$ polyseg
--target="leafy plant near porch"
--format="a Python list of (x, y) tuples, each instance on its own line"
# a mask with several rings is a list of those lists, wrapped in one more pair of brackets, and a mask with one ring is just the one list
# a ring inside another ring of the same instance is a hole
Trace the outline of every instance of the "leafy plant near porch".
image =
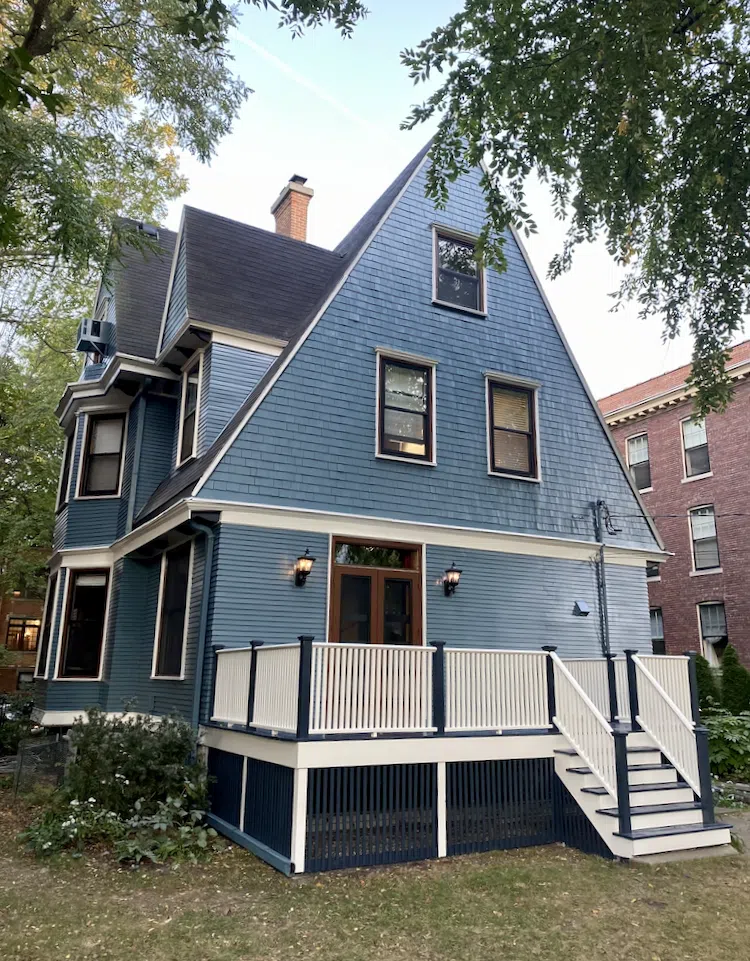
[(70, 735), (76, 753), (62, 788), (52, 796), (45, 811), (19, 837), (34, 854), (42, 856), (70, 850), (79, 856), (90, 845), (103, 844), (121, 861), (199, 860), (222, 845), (214, 831), (206, 826), (207, 778), (203, 764), (196, 758), (194, 731), (180, 718), (109, 717), (97, 708), (88, 712), (88, 720), (75, 723)]
[(725, 779), (730, 778), (742, 781), (750, 781), (750, 711), (745, 711), (738, 715), (734, 715), (724, 709), (716, 709), (706, 716), (705, 723), (709, 733), (709, 745), (711, 769), (715, 776)]
[(708, 661), (701, 655), (697, 655), (696, 660), (696, 675), (700, 708), (701, 712), (706, 712), (719, 706), (721, 702), (721, 696), (717, 674), (711, 667)]
[(750, 673), (740, 662), (735, 648), (731, 645), (727, 645), (722, 661), (721, 670), (721, 704), (724, 709), (734, 714), (739, 714), (745, 711), (750, 711)]

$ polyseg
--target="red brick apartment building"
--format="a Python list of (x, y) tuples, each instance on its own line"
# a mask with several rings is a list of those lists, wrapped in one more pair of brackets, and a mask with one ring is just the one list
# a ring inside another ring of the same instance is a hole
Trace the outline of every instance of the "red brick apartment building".
[(727, 643), (731, 642), (746, 665), (750, 666), (750, 340), (733, 347), (728, 365), (735, 388), (733, 399), (724, 414), (710, 414), (703, 423), (692, 415), (692, 391), (684, 384), (691, 367), (679, 368), (599, 400), (602, 411), (672, 557), (660, 566), (649, 566), (648, 582), (654, 652), (679, 653), (688, 649), (700, 650), (711, 664), (718, 665)]

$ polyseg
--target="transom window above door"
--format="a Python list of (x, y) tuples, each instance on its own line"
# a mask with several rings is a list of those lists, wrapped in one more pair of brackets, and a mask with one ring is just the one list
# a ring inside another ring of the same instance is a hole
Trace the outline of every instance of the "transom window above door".
[(378, 436), (377, 451), (379, 456), (434, 463), (434, 422), (433, 407), (434, 385), (434, 367), (379, 355), (378, 380)]
[(335, 540), (333, 546), (330, 641), (335, 642), (365, 644), (413, 645), (422, 643), (422, 588), (420, 566), (421, 549), (414, 546), (368, 542), (356, 543), (346, 540)]
[(460, 235), (436, 229), (435, 234), (435, 265), (434, 302), (477, 313), (485, 313), (484, 296), (484, 281), (483, 270), (477, 259), (475, 243), (471, 240)]

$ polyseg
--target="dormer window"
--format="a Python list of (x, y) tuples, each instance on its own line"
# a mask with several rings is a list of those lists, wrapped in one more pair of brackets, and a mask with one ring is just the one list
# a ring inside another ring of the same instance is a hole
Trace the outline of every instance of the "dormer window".
[(477, 259), (475, 242), (469, 237), (435, 229), (435, 271), (433, 299), (436, 303), (478, 313), (485, 313), (484, 280), (484, 273)]
[(202, 363), (202, 353), (183, 370), (178, 445), (178, 466), (196, 454), (198, 417), (199, 392)]

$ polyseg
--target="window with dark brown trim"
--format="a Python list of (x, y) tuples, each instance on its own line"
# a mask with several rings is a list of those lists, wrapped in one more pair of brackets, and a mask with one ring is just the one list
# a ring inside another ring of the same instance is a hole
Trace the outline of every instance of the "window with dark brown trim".
[(484, 283), (483, 270), (477, 259), (475, 243), (466, 238), (437, 230), (435, 234), (435, 274), (434, 297), (436, 302), (469, 311), (483, 313), (485, 309), (484, 304)]
[(426, 365), (421, 365), (379, 356), (379, 426), (378, 453), (390, 456), (428, 462), (432, 460), (432, 386), (433, 367)]
[(538, 476), (536, 447), (535, 408), (535, 392), (533, 388), (498, 382), (488, 381), (488, 407), (490, 442), (490, 469), (492, 473), (506, 474), (534, 478)]
[(90, 415), (88, 419), (84, 461), (82, 468), (81, 496), (99, 496), (114, 495), (118, 493), (120, 484), (121, 462), (123, 450), (125, 427), (125, 413), (101, 415)]

